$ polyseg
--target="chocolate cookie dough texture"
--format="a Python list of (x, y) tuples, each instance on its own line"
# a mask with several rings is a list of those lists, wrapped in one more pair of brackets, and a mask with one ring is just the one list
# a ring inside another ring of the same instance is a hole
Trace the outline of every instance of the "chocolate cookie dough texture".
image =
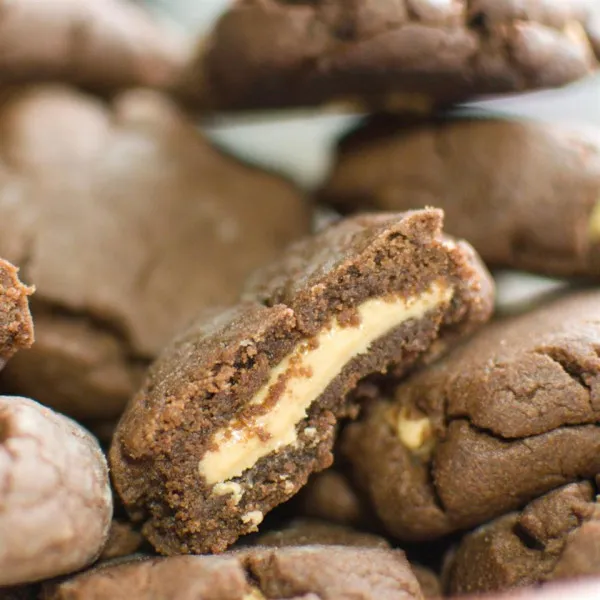
[(481, 94), (494, 94), (560, 86), (584, 77), (595, 70), (599, 63), (592, 46), (598, 41), (594, 27), (594, 5), (575, 0), (552, 2), (497, 0), (342, 0), (310, 2), (293, 2), (286, 0), (238, 0), (221, 18), (212, 34), (198, 49), (196, 58), (185, 77), (183, 92), (197, 107), (221, 110), (242, 110), (317, 105), (339, 101), (395, 111), (428, 111), (439, 105), (464, 100)]
[(391, 544), (384, 538), (377, 535), (353, 529), (324, 521), (305, 519), (297, 519), (280, 529), (269, 531), (260, 535), (254, 540), (254, 544), (259, 546), (282, 547), (314, 545), (326, 545), (389, 548)]
[(454, 594), (496, 591), (522, 587), (554, 580), (600, 575), (600, 508), (597, 503), (594, 486), (588, 482), (578, 482), (555, 490), (531, 502), (520, 512), (510, 513), (477, 529), (464, 537), (455, 554), (448, 571), (448, 592)]
[(571, 131), (559, 125), (529, 121), (473, 120), (435, 121), (409, 125), (393, 118), (379, 117), (361, 127), (340, 143), (338, 158), (332, 173), (322, 192), (322, 198), (343, 211), (364, 210), (405, 210), (433, 205), (445, 211), (447, 231), (472, 243), (487, 264), (561, 276), (580, 276), (600, 278), (600, 131)]
[(388, 549), (307, 546), (296, 548), (255, 548), (218, 556), (182, 556), (141, 560), (97, 568), (59, 584), (47, 586), (44, 600), (129, 600), (133, 598), (147, 599), (149, 589), (153, 598), (176, 598), (180, 600), (207, 598), (218, 600), (262, 600), (307, 599), (337, 600), (343, 598), (360, 598), (366, 600), (423, 600), (420, 588), (402, 552)]
[(408, 213), (358, 217), (345, 220), (289, 248), (277, 261), (256, 274), (248, 284), (243, 302), (224, 312), (206, 315), (164, 350), (150, 370), (142, 388), (129, 405), (116, 431), (110, 453), (115, 486), (134, 520), (143, 522), (143, 533), (160, 553), (221, 552), (241, 535), (255, 531), (269, 510), (292, 497), (305, 483), (310, 474), (331, 465), (336, 419), (356, 413), (347, 394), (363, 376), (392, 368), (399, 373), (438, 354), (458, 336), (474, 329), (490, 316), (493, 292), (490, 278), (468, 245), (441, 236), (441, 211), (431, 210)]
[(248, 273), (279, 254), (283, 247), (309, 230), (310, 210), (301, 194), (284, 180), (231, 159), (209, 145), (186, 118), (166, 98), (150, 91), (127, 91), (108, 103), (60, 86), (38, 86), (6, 94), (0, 108), (3, 165), (0, 177), (0, 255), (20, 266), (22, 279), (37, 286), (32, 310), (36, 323), (36, 345), (15, 359), (3, 373), (2, 389), (31, 397), (79, 419), (116, 419), (139, 385), (143, 371), (177, 330), (183, 328), (205, 305), (235, 300)]
[(0, 489), (0, 586), (17, 585), (73, 572), (93, 562), (99, 555), (107, 539), (112, 515), (112, 502), (106, 461), (94, 438), (75, 422), (31, 400), (23, 398), (0, 396), (0, 481), (4, 482)]
[(18, 0), (18, 2), (2, 1), (0, 27), (0, 81), (4, 84), (55, 81), (70, 83), (99, 91), (107, 91), (134, 86), (168, 87), (179, 77), (183, 66), (188, 59), (189, 48), (186, 39), (157, 22), (138, 4), (124, 0)]
[(473, 527), (517, 508), (547, 491), (600, 473), (600, 291), (575, 292), (529, 313), (500, 321), (483, 329), (445, 359), (405, 380), (396, 389), (393, 398), (380, 400), (363, 420), (346, 427), (341, 446), (346, 458), (352, 464), (358, 485), (368, 494), (377, 513), (389, 533), (403, 540), (429, 540), (460, 529)]
[[(382, 548), (389, 548), (390, 544), (386, 539), (378, 535), (364, 532), (324, 521), (305, 519), (296, 519), (281, 529), (267, 532), (260, 535), (254, 540), (254, 544), (259, 546), (282, 547), (320, 545), (331, 546), (349, 546), (365, 548), (369, 547)], [(410, 566), (420, 586), (425, 598), (439, 598), (441, 594), (441, 586), (439, 578), (431, 569), (411, 563)]]
[(22, 284), (18, 277), (18, 269), (6, 261), (0, 258), (0, 371), (6, 363), (18, 350), (30, 347), (34, 340), (33, 325), (30, 313), (28, 299), (34, 289)]

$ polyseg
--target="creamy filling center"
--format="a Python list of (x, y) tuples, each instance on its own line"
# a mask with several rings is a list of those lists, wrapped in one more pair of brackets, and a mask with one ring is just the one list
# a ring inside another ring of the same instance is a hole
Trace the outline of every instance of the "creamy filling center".
[(243, 424), (234, 419), (224, 430), (216, 432), (213, 441), (217, 448), (206, 453), (199, 463), (199, 472), (209, 484), (223, 482), (239, 476), (263, 457), (284, 447), (295, 444), (297, 440), (297, 424), (307, 417), (307, 412), (313, 401), (321, 395), (349, 361), (368, 350), (373, 342), (400, 325), (412, 319), (418, 319), (452, 300), (453, 290), (436, 282), (427, 290), (417, 296), (406, 298), (369, 299), (357, 307), (359, 322), (358, 326), (342, 326), (336, 321), (313, 339), (300, 344), (272, 370), (269, 379), (251, 400), (250, 405), (263, 405), (277, 393), (277, 398), (270, 410), (257, 416), (245, 419)]

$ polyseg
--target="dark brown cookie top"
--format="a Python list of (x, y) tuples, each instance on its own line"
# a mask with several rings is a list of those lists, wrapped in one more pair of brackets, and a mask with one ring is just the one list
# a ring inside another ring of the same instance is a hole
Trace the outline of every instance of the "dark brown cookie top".
[(286, 244), (310, 230), (310, 208), (299, 191), (285, 180), (227, 157), (207, 143), (190, 120), (167, 99), (153, 92), (139, 90), (120, 94), (110, 104), (59, 86), (42, 86), (9, 93), (0, 109), (3, 161), (2, 186), (19, 194), (19, 203), (6, 193), (0, 201), (0, 253), (20, 267), (22, 278), (37, 287), (33, 311), (39, 329), (38, 344), (6, 373), (6, 385), (14, 392), (24, 392), (79, 418), (109, 418), (118, 416), (139, 383), (140, 372), (170, 338), (206, 306), (235, 300), (246, 276), (258, 266), (275, 257)]
[(363, 0), (324, 2), (293, 2), (285, 0), (240, 0), (221, 18), (209, 39), (201, 45), (184, 83), (184, 92), (197, 107), (221, 110), (240, 110), (315, 105), (336, 101), (350, 101), (395, 111), (429, 111), (436, 105), (463, 100), (475, 95), (504, 93), (537, 88), (561, 86), (591, 73), (598, 65), (592, 44), (597, 44), (594, 1), (563, 0), (559, 3), (517, 3), (506, 0), (449, 1), (418, 0)]
[(459, 545), (452, 558), (447, 573), (447, 591), (452, 594), (500, 591), (561, 579), (567, 579), (600, 574), (600, 510), (595, 501), (595, 489), (588, 481), (568, 485), (553, 491), (533, 501), (519, 513), (511, 513), (489, 523), (466, 535)]
[(402, 538), (428, 540), (457, 529), (473, 526), (513, 509), (553, 488), (600, 472), (600, 431), (597, 424), (600, 418), (600, 293), (594, 290), (572, 293), (532, 312), (491, 324), (445, 358), (397, 386), (394, 401), (377, 403), (364, 420), (347, 428), (341, 448), (355, 470), (359, 484), (368, 493), (379, 516), (391, 533)]
[(259, 546), (282, 547), (314, 545), (370, 547), (389, 548), (390, 544), (386, 539), (378, 535), (361, 531), (333, 523), (314, 519), (296, 519), (280, 529), (267, 532), (258, 536), (253, 542)]
[(161, 26), (141, 5), (120, 0), (20, 0), (3, 3), (0, 25), (0, 79), (3, 84), (53, 81), (70, 83), (101, 91), (139, 86), (167, 87), (177, 78), (188, 56), (188, 45), (185, 39), (166, 26)]
[(31, 318), (28, 301), (28, 297), (33, 293), (33, 288), (23, 285), (18, 279), (18, 269), (11, 264), (4, 260), (0, 259), (0, 370), (8, 360), (20, 349), (29, 348), (34, 340), (33, 324)]
[(472, 243), (487, 264), (561, 276), (583, 276), (600, 278), (600, 130), (572, 130), (562, 125), (514, 120), (441, 120), (410, 124), (398, 119), (376, 117), (360, 127), (341, 142), (335, 166), (321, 193), (322, 200), (331, 203), (345, 211), (364, 210), (407, 210), (433, 205), (445, 210), (447, 231)]
[(90, 564), (98, 557), (107, 539), (112, 513), (112, 500), (106, 461), (95, 439), (77, 423), (29, 399), (14, 397), (0, 396), (0, 480), (4, 483), (0, 488), (0, 586), (23, 584), (73, 572)]
[(306, 547), (273, 549), (257, 548), (220, 556), (182, 556), (163, 559), (147, 559), (98, 568), (46, 589), (44, 600), (103, 600), (107, 598), (118, 600), (161, 598), (228, 600), (309, 600), (317, 599), (330, 600), (345, 598), (404, 600), (422, 600), (422, 594), (402, 552), (387, 549), (304, 546)]

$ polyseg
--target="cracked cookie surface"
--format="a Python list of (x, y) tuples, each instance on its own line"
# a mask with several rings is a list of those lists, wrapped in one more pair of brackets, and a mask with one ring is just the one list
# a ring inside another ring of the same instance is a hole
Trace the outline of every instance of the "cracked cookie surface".
[(337, 101), (398, 111), (430, 111), (436, 105), (459, 101), (481, 94), (494, 94), (565, 85), (590, 73), (598, 67), (597, 5), (574, 0), (551, 2), (496, 0), (311, 0), (296, 2), (281, 0), (238, 0), (219, 21), (214, 32), (202, 46), (184, 81), (183, 92), (191, 102), (202, 108), (236, 110), (316, 105)]
[(452, 594), (478, 593), (518, 588), (551, 581), (600, 575), (600, 508), (597, 503), (595, 487), (589, 482), (579, 482), (562, 487), (532, 501), (520, 512), (513, 512), (478, 528), (464, 537), (450, 561), (447, 576), (447, 591)]
[(0, 396), (0, 586), (14, 585), (48, 578), (72, 572), (87, 566), (98, 557), (107, 539), (112, 515), (112, 501), (106, 461), (95, 439), (77, 423), (29, 399), (14, 397)]
[(85, 600), (147, 598), (147, 590), (152, 590), (152, 597), (186, 599), (209, 598), (216, 600), (336, 600), (342, 598), (360, 598), (366, 600), (422, 600), (421, 590), (402, 552), (388, 549), (311, 546), (293, 548), (255, 548), (217, 556), (184, 556), (142, 560), (97, 568), (54, 586), (49, 585), (44, 598), (48, 600)]
[(169, 100), (151, 91), (133, 91), (119, 95), (110, 104), (61, 86), (40, 86), (5, 92), (0, 113), (1, 142), (0, 255), (19, 266), (22, 278), (38, 288), (31, 307), (36, 322), (37, 342), (31, 350), (12, 361), (2, 375), (3, 390), (32, 397), (79, 419), (116, 419), (139, 384), (143, 371), (166, 342), (207, 304), (234, 300), (249, 272), (277, 255), (284, 246), (309, 230), (310, 210), (302, 195), (287, 181), (231, 159), (208, 144), (195, 127)]
[(490, 277), (468, 245), (441, 236), (441, 211), (428, 210), (409, 213), (363, 216), (345, 220), (289, 248), (280, 259), (255, 274), (247, 284), (244, 301), (229, 310), (208, 314), (167, 347), (151, 368), (140, 391), (130, 403), (115, 433), (110, 454), (115, 486), (134, 520), (143, 522), (143, 533), (161, 554), (221, 552), (243, 534), (255, 531), (269, 510), (289, 499), (305, 484), (309, 475), (330, 465), (337, 419), (356, 413), (356, 405), (346, 396), (362, 377), (391, 369), (399, 373), (439, 355), (447, 346), (489, 318), (494, 294)]
[(545, 492), (578, 479), (595, 476), (600, 470), (600, 297), (597, 291), (574, 292), (531, 312), (491, 324), (445, 358), (401, 383), (392, 393), (392, 399), (376, 402), (367, 417), (347, 427), (342, 437), (341, 450), (354, 469), (357, 485), (368, 495), (388, 532), (401, 539), (426, 540), (479, 524), (517, 508)]
[(16, 2), (2, 2), (0, 9), (0, 80), (5, 84), (52, 81), (69, 83), (104, 92), (122, 88), (139, 86), (152, 87), (167, 87), (177, 78), (188, 56), (187, 42), (167, 26), (162, 26), (141, 6), (121, 0), (20, 0)]
[(365, 210), (406, 210), (432, 205), (445, 210), (447, 232), (470, 241), (488, 265), (520, 269), (557, 276), (582, 276), (600, 279), (600, 129), (571, 130), (566, 125), (528, 121), (453, 119), (412, 123), (391, 117), (375, 117), (344, 138), (339, 145), (337, 160), (331, 175), (321, 191), (321, 199), (344, 211)]
[(0, 370), (6, 363), (19, 349), (25, 349), (30, 347), (34, 340), (33, 325), (29, 308), (28, 297), (33, 293), (33, 289), (22, 284), (18, 277), (18, 269), (6, 261), (0, 258)]

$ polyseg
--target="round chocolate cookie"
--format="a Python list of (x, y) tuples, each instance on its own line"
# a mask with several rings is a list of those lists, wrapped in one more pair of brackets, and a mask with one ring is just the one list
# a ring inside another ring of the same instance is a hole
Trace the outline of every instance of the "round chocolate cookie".
[(561, 125), (529, 121), (454, 119), (409, 124), (390, 117), (375, 117), (357, 129), (341, 142), (335, 166), (321, 193), (321, 199), (344, 211), (363, 210), (407, 210), (432, 205), (445, 210), (447, 231), (471, 242), (488, 265), (526, 270), (558, 276), (582, 276), (600, 279), (600, 130), (570, 130)]
[(341, 451), (353, 467), (356, 482), (370, 498), (377, 513), (389, 533), (403, 540), (430, 540), (453, 531), (478, 525), (518, 507), (555, 487), (600, 474), (600, 291), (575, 292), (528, 313), (491, 324), (442, 360), (397, 385), (392, 398), (376, 402), (361, 421), (349, 425), (342, 435)]
[(438, 106), (484, 94), (495, 94), (564, 85), (587, 75), (597, 68), (600, 55), (597, 33), (598, 5), (596, 0), (574, 0), (517, 2), (510, 0), (345, 0), (294, 2), (287, 0), (239, 0), (221, 17), (213, 33), (199, 48), (195, 59), (184, 78), (182, 93), (198, 108), (238, 110), (317, 105), (339, 101), (395, 111), (428, 111)]
[(422, 600), (421, 590), (402, 552), (390, 549), (311, 546), (291, 548), (255, 548), (218, 556), (184, 556), (148, 559), (102, 566), (60, 583), (47, 585), (43, 600), (149, 600), (157, 598), (232, 600), (339, 600), (344, 598), (367, 600)]
[(87, 566), (98, 557), (107, 539), (112, 515), (112, 502), (106, 461), (97, 443), (89, 433), (68, 418), (25, 398), (0, 396), (0, 529), (0, 587), (31, 582), (73, 572)]
[(70, 83), (103, 92), (123, 88), (139, 86), (168, 87), (181, 75), (181, 70), (188, 58), (189, 48), (186, 40), (154, 20), (143, 6), (126, 0), (18, 0), (18, 2), (2, 2), (0, 25), (0, 81), (4, 84), (53, 81)]
[(33, 324), (31, 318), (28, 301), (28, 297), (33, 293), (33, 289), (22, 284), (18, 277), (18, 269), (6, 261), (0, 258), (0, 370), (4, 367), (6, 361), (12, 357), (18, 350), (30, 347), (34, 340)]
[(310, 230), (310, 208), (301, 194), (285, 180), (225, 156), (202, 139), (193, 124), (164, 97), (150, 91), (128, 91), (108, 103), (60, 86), (40, 86), (9, 92), (0, 106), (3, 169), (0, 178), (0, 254), (21, 268), (21, 277), (38, 290), (31, 305), (36, 325), (36, 343), (31, 350), (16, 357), (4, 371), (0, 385), (4, 391), (30, 396), (79, 419), (115, 419), (139, 385), (145, 368), (178, 329), (182, 329), (206, 305), (235, 300), (248, 273), (279, 254), (288, 243)]
[(389, 548), (390, 544), (386, 539), (378, 535), (360, 531), (336, 524), (318, 520), (304, 519), (297, 519), (288, 523), (285, 527), (267, 532), (256, 537), (253, 543), (258, 546), (281, 547), (314, 545), (370, 547)]
[[(386, 548), (390, 547), (389, 541), (378, 535), (360, 531), (329, 522), (309, 519), (296, 519), (289, 523), (283, 528), (261, 534), (253, 542), (259, 546), (282, 547), (319, 545), (332, 546), (344, 546)], [(440, 580), (434, 571), (418, 564), (409, 563), (411, 568), (420, 586), (425, 598), (440, 598), (442, 590)]]
[(141, 389), (128, 406), (114, 436), (110, 456), (115, 486), (134, 520), (144, 522), (143, 533), (161, 554), (221, 552), (241, 535), (255, 531), (268, 511), (293, 496), (306, 482), (309, 475), (330, 465), (337, 419), (355, 414), (356, 408), (347, 394), (363, 376), (393, 368), (397, 374), (438, 355), (458, 337), (473, 330), (490, 316), (493, 299), (493, 282), (469, 246), (441, 236), (441, 211), (428, 210), (409, 213), (365, 216), (344, 220), (290, 247), (279, 260), (257, 273), (248, 283), (244, 301), (228, 310), (206, 314), (164, 350), (152, 366)]
[(452, 594), (498, 591), (527, 586), (553, 580), (576, 578), (593, 575), (600, 576), (600, 508), (597, 504), (595, 487), (587, 481), (568, 485), (553, 491), (533, 501), (520, 512), (508, 514), (479, 528), (465, 536), (451, 559), (447, 575), (447, 591)]

